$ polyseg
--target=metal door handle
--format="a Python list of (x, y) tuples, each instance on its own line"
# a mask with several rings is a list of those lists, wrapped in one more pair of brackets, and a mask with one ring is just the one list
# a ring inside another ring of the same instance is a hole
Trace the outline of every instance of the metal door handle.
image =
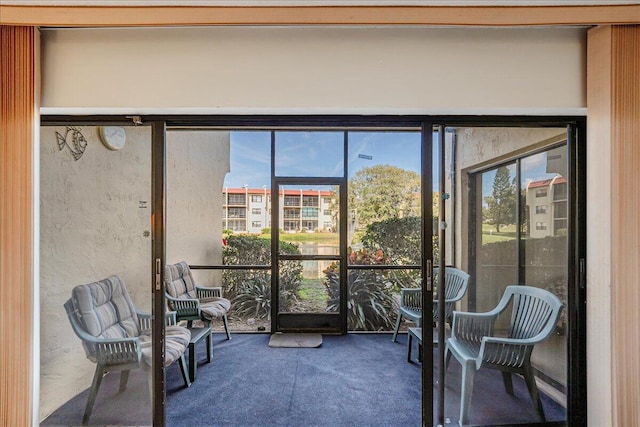
[(160, 258), (156, 258), (155, 263), (155, 290), (160, 292), (161, 288), (161, 260)]

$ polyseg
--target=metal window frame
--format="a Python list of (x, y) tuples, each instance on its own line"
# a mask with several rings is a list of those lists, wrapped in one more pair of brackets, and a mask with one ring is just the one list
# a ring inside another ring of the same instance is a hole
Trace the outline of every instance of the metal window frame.
[[(477, 181), (481, 174), (507, 164), (516, 163), (518, 185), (521, 185), (520, 164), (522, 159), (557, 147), (567, 145), (567, 175), (568, 187), (567, 214), (568, 242), (567, 277), (568, 281), (567, 294), (567, 316), (568, 320), (567, 343), (567, 425), (587, 425), (586, 345), (586, 177), (586, 119), (570, 120), (565, 123), (566, 139), (562, 142), (551, 144), (479, 170), (474, 170), (469, 179), (469, 242), (468, 249), (469, 269), (472, 276), (469, 285), (469, 301), (470, 309), (474, 310), (476, 298), (475, 267), (476, 251), (478, 232), (476, 225), (478, 196)], [(523, 264), (525, 255), (521, 237), (522, 214), (517, 212), (518, 224), (516, 228), (519, 263), (517, 267), (519, 280), (523, 284), (525, 271)], [(517, 210), (521, 205), (521, 193), (517, 191)], [(535, 127), (535, 120), (527, 126)], [(552, 425), (553, 423), (541, 424), (539, 425)]]
[[(153, 211), (154, 218), (153, 229), (155, 238), (151, 260), (159, 258), (163, 264), (165, 255), (164, 196), (165, 178), (166, 130), (219, 129), (268, 130), (279, 128), (312, 129), (421, 130), (423, 142), (422, 188), (431, 188), (431, 151), (424, 148), (432, 139), (432, 131), (435, 124), (447, 127), (567, 127), (569, 150), (569, 173), (571, 177), (569, 211), (570, 220), (568, 234), (570, 249), (569, 275), (574, 285), (569, 287), (568, 318), (571, 326), (569, 330), (567, 420), (568, 425), (587, 425), (586, 342), (586, 146), (586, 118), (582, 116), (519, 116), (413, 115), (400, 116), (392, 115), (284, 115), (280, 116), (264, 115), (243, 116), (237, 115), (155, 115), (135, 116), (143, 123), (155, 123), (154, 128), (152, 161)], [(40, 126), (65, 125), (72, 122), (85, 125), (130, 125), (132, 117), (115, 115), (42, 115), (40, 119)], [(424, 197), (423, 191), (422, 203), (423, 233), (423, 253), (422, 257), (423, 281), (423, 308), (430, 309), (432, 294), (430, 283), (432, 265), (425, 254), (432, 254), (425, 240), (434, 223), (425, 222), (425, 213), (431, 210), (431, 200)], [(156, 427), (165, 425), (164, 368), (160, 354), (156, 349), (154, 356), (154, 381), (153, 422)], [(432, 353), (425, 351), (422, 369), (422, 408), (423, 426), (433, 421)], [(154, 316), (154, 348), (164, 348), (164, 324), (161, 316)], [(154, 297), (154, 310), (163, 310), (160, 305), (164, 297), (164, 271), (160, 271), (161, 285), (159, 291), (152, 286)], [(424, 341), (432, 339), (430, 329), (426, 327)], [(564, 425), (564, 423), (548, 423), (540, 425)], [(209, 268), (209, 266), (195, 266), (199, 268)], [(233, 266), (239, 268), (256, 266)]]

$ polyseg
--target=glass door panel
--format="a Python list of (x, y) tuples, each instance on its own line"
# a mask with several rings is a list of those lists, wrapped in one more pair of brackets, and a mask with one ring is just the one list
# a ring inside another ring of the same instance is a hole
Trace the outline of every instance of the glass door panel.
[[(452, 238), (467, 247), (455, 259), (468, 259), (468, 270), (471, 276), (467, 299), (458, 303), (458, 311), (485, 312), (495, 309), (509, 285), (541, 288), (558, 297), (564, 306), (564, 313), (542, 341), (534, 346), (530, 360), (525, 360), (518, 366), (528, 366), (539, 393), (543, 410), (547, 421), (566, 421), (567, 395), (567, 323), (569, 276), (568, 238), (569, 218), (568, 205), (569, 195), (567, 132), (566, 128), (510, 128), (484, 127), (480, 128), (451, 128), (457, 146), (455, 173), (460, 175), (458, 181), (470, 188), (467, 198), (463, 193), (455, 199), (462, 201), (461, 208), (461, 224), (452, 231)], [(513, 375), (513, 391), (512, 396), (500, 379), (492, 382), (498, 371), (482, 368), (476, 373), (470, 402), (462, 406), (460, 387), (462, 379), (459, 363), (453, 358), (447, 373), (447, 386), (452, 388), (445, 401), (445, 414), (455, 420), (465, 416), (460, 406), (470, 408), (464, 421), (471, 424), (528, 424), (540, 422), (542, 417), (522, 375)], [(511, 301), (493, 324), (493, 336), (514, 338), (523, 331), (515, 326), (511, 311), (515, 303)], [(495, 409), (495, 396), (503, 395), (511, 403), (497, 413)]]
[[(447, 175), (447, 153), (451, 148), (451, 141), (447, 139), (448, 134), (443, 126), (433, 127), (432, 138), (432, 196), (431, 200), (433, 256), (431, 279), (431, 295), (431, 303), (425, 311), (433, 316), (423, 324), (425, 342), (432, 342), (432, 346), (426, 347), (432, 351), (428, 360), (433, 363), (423, 367), (423, 378), (428, 378), (429, 384), (433, 384), (433, 402), (429, 403), (433, 410), (432, 415), (433, 425), (444, 425), (448, 411), (445, 407), (445, 369), (442, 368), (444, 364), (444, 343), (450, 334), (448, 326), (445, 322), (437, 322), (441, 313), (440, 308), (446, 305), (440, 305), (440, 293), (447, 284), (436, 282), (436, 273), (442, 265), (446, 265), (448, 260), (452, 259), (448, 244), (451, 240), (449, 227), (450, 204), (448, 194), (451, 184), (449, 179), (452, 175)], [(431, 336), (431, 341), (426, 339)], [(424, 399), (422, 405), (426, 405)]]
[(502, 295), (504, 289), (507, 285), (518, 283), (518, 241), (516, 233), (516, 214), (517, 198), (516, 175), (516, 162), (510, 162), (476, 175), (476, 223), (476, 235), (475, 278), (477, 286), (473, 289), (471, 305), (474, 311), (483, 312), (489, 311), (494, 308)]
[(344, 145), (344, 132), (324, 131), (274, 131), (275, 145), (274, 174), (279, 177), (342, 177), (344, 173), (343, 149)]
[[(167, 263), (172, 264), (182, 261), (189, 263), (194, 280), (201, 286), (222, 287), (222, 295), (233, 303), (227, 317), (231, 332), (269, 332), (271, 325), (271, 184), (270, 154), (271, 132), (257, 131), (182, 129), (167, 130), (167, 216), (166, 225), (167, 247)], [(212, 326), (216, 333), (224, 331), (223, 321), (213, 321)]]
[(277, 261), (277, 318), (279, 330), (312, 330), (341, 331), (342, 299), (342, 289), (340, 269), (341, 254), (340, 245), (340, 185), (319, 185), (315, 183), (306, 185), (299, 181), (294, 185), (277, 184), (277, 206), (283, 227), (276, 231), (278, 238)]
[[(522, 252), (520, 267), (523, 271), (525, 284), (548, 290), (566, 304), (568, 300), (568, 247), (568, 210), (567, 143), (560, 145), (521, 159), (521, 178), (520, 189), (522, 196), (521, 206)], [(567, 307), (565, 307), (556, 326), (548, 339), (538, 345), (537, 349), (531, 357), (540, 377), (554, 386), (560, 396), (566, 395), (567, 375), (567, 366), (564, 362), (567, 358)]]
[[(421, 287), (422, 263), (421, 171), (421, 133), (417, 131), (350, 131), (348, 135), (348, 251), (347, 282), (348, 330), (353, 331), (395, 331), (401, 289)], [(404, 318), (398, 325), (398, 333), (403, 334), (416, 323)]]
[[(100, 328), (91, 331), (96, 336), (111, 325), (108, 337), (143, 336), (150, 342), (153, 338), (153, 324), (151, 320), (154, 258), (162, 256), (153, 250), (152, 131), (151, 126), (100, 126), (71, 122), (63, 125), (45, 125), (40, 128), (40, 305), (41, 315), (40, 405), (42, 425), (81, 425), (97, 366), (96, 352), (75, 333), (65, 311), (64, 303), (71, 299), (73, 291), (80, 292), (79, 285), (86, 285), (94, 297), (83, 301), (79, 297), (70, 301), (71, 315), (94, 305)], [(115, 364), (101, 380), (90, 413), (85, 421), (90, 425), (151, 425), (155, 421), (150, 393), (151, 377), (151, 345), (141, 348), (143, 357), (132, 361), (126, 387), (118, 393), (123, 364)], [(182, 382), (179, 365), (175, 363), (166, 368), (168, 372), (176, 371)], [(105, 307), (118, 307), (110, 316), (102, 316)], [(137, 315), (130, 309), (134, 306), (146, 315)], [(121, 298), (122, 292), (126, 292), (131, 299)], [(121, 361), (125, 359), (124, 352), (120, 352)], [(85, 328), (80, 318), (79, 328)]]

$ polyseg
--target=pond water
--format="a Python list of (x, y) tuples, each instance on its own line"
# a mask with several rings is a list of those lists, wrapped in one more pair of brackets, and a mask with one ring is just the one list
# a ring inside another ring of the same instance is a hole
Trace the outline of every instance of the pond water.
[[(322, 243), (306, 242), (299, 244), (299, 249), (303, 255), (339, 255), (339, 246)], [(326, 269), (331, 263), (331, 261), (303, 261), (303, 274), (305, 278), (313, 279), (322, 278), (324, 277), (322, 271)]]

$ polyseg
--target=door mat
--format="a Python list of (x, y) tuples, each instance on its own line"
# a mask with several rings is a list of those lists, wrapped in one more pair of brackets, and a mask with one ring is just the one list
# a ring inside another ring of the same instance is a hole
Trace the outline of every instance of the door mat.
[(276, 333), (271, 335), (269, 343), (269, 347), (288, 348), (316, 348), (322, 346), (322, 335), (313, 333)]

